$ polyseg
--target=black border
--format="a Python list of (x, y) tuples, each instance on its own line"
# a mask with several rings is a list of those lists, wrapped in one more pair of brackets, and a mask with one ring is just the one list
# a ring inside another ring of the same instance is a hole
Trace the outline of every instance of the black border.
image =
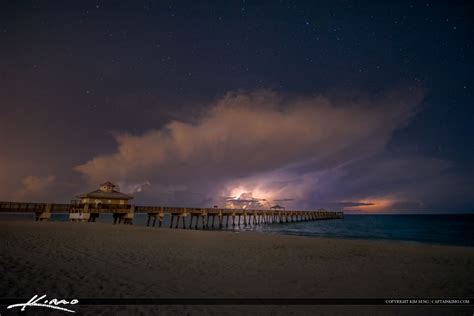
[[(79, 306), (102, 305), (106, 306), (135, 305), (384, 305), (388, 306), (393, 305), (426, 305), (449, 306), (474, 306), (474, 298), (64, 298), (67, 300), (77, 299), (79, 301), (77, 305), (57, 305), (66, 307)], [(32, 297), (27, 298), (0, 298), (0, 305), (9, 305), (27, 303)]]

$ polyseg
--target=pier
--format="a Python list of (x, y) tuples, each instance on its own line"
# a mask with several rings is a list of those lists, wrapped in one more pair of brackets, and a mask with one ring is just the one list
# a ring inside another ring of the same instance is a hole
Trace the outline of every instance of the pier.
[(344, 218), (344, 212), (319, 210), (253, 209), (205, 208), (172, 207), (150, 206), (142, 206), (126, 204), (76, 203), (65, 204), (49, 203), (33, 203), (0, 201), (0, 213), (34, 213), (36, 221), (46, 221), (50, 219), (52, 213), (68, 213), (71, 221), (80, 222), (95, 222), (100, 214), (113, 214), (113, 224), (132, 224), (136, 213), (147, 213), (147, 226), (162, 227), (166, 216), (170, 218), (169, 228), (219, 229), (240, 226), (248, 226), (322, 220)]

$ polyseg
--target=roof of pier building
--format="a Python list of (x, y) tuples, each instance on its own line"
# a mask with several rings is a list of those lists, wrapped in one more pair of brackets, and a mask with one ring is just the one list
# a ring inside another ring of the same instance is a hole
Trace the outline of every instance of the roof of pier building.
[(102, 184), (101, 184), (99, 189), (88, 193), (83, 194), (78, 196), (80, 198), (88, 198), (109, 199), (113, 199), (128, 200), (133, 199), (133, 197), (129, 195), (123, 193), (116, 190), (115, 189), (117, 186), (112, 183), (108, 181)]

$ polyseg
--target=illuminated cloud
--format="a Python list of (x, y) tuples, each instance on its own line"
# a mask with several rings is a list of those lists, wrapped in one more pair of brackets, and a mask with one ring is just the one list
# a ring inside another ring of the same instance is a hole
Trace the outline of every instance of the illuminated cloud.
[(356, 205), (349, 206), (345, 206), (344, 209), (350, 211), (360, 211), (368, 213), (373, 212), (381, 212), (388, 209), (395, 204), (396, 201), (393, 200), (389, 198), (380, 198), (376, 197), (378, 198), (370, 198), (363, 200), (358, 201), (352, 203)]
[(200, 117), (179, 121), (172, 121), (161, 128), (148, 131), (142, 135), (120, 134), (115, 137), (118, 145), (116, 153), (99, 155), (75, 168), (93, 185), (108, 179), (122, 184), (147, 183), (141, 193), (144, 197), (149, 196), (167, 203), (198, 203), (202, 204), (225, 203), (226, 197), (247, 192), (254, 197), (270, 201), (285, 199), (294, 206), (309, 207), (316, 190), (331, 183), (324, 183), (324, 174), (333, 174), (345, 166), (379, 153), (384, 147), (394, 130), (404, 126), (416, 112), (420, 99), (420, 93), (395, 93), (383, 97), (360, 99), (348, 102), (331, 100), (324, 97), (288, 98), (269, 91), (260, 91), (251, 93), (229, 93), (207, 108)]
[(46, 196), (50, 196), (55, 193), (51, 191), (55, 183), (56, 177), (52, 175), (46, 176), (27, 176), (22, 179), (22, 187), (17, 197), (21, 199), (24, 198), (30, 199), (35, 198), (42, 198)]

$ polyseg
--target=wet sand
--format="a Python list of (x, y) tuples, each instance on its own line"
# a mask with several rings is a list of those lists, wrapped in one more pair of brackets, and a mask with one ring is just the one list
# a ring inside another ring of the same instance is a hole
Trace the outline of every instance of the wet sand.
[[(2, 276), (0, 287), (0, 297), (28, 297), (43, 293), (51, 297), (65, 298), (84, 297), (167, 297), (176, 298), (195, 297), (251, 298), (255, 297), (278, 298), (306, 297), (329, 298), (373, 298), (418, 297), (463, 298), (474, 297), (474, 248), (418, 244), (405, 242), (350, 240), (262, 234), (247, 232), (227, 232), (166, 229), (97, 223), (33, 222), (1, 221), (0, 226), (0, 272)], [(166, 312), (172, 314), (266, 314), (341, 314), (345, 315), (374, 313), (387, 314), (473, 314), (474, 307), (418, 306), (411, 307), (401, 306), (382, 307), (316, 306), (271, 307), (254, 306), (192, 307), (143, 307), (129, 306), (115, 309), (95, 307), (79, 307), (82, 313), (125, 314)]]

